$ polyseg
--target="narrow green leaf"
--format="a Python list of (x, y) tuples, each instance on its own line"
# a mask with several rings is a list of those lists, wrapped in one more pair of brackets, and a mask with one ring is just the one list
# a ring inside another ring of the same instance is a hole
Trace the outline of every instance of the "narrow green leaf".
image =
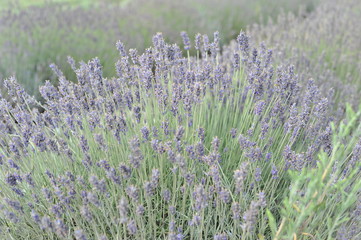
[(269, 224), (269, 226), (271, 230), (273, 236), (275, 236), (277, 229), (276, 221), (273, 215), (269, 209), (266, 209), (266, 213), (268, 218)]

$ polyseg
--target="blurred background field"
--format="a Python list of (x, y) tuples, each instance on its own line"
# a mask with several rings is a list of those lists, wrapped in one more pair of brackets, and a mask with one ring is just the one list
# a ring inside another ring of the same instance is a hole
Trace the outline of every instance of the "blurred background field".
[(243, 29), (247, 26), (257, 23), (265, 23), (275, 19), (281, 12), (292, 12), (297, 14), (302, 5), (306, 12), (310, 12), (319, 4), (319, 0), (285, 0), (275, 1), (259, 0), (255, 1), (235, 0), (219, 1), (215, 0), (181, 1), (157, 0), (25, 0), (13, 1), (0, 0), (0, 23), (0, 52), (1, 56), (0, 69), (0, 80), (14, 75), (29, 93), (39, 98), (38, 87), (46, 80), (56, 81), (48, 65), (55, 62), (71, 80), (76, 77), (66, 61), (69, 54), (78, 61), (82, 60), (87, 61), (96, 56), (100, 58), (105, 76), (114, 76), (115, 72), (114, 63), (119, 58), (115, 46), (117, 40), (123, 41), (127, 49), (134, 48), (141, 52), (152, 43), (152, 35), (161, 31), (168, 42), (181, 44), (180, 31), (186, 31), (192, 39), (196, 33), (212, 35), (216, 31), (220, 31), (221, 45), (228, 44)]

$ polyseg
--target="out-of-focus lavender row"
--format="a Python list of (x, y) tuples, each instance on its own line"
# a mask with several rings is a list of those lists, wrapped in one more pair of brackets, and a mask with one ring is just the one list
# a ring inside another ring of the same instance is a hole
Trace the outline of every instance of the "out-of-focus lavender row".
[[(304, 12), (297, 17), (291, 13), (280, 15), (275, 23), (264, 25), (254, 24), (248, 27), (248, 33), (255, 42), (264, 42), (274, 50), (275, 61), (283, 64), (287, 62), (294, 64), (298, 71), (299, 80), (305, 82), (310, 78), (314, 78), (321, 91), (329, 96), (329, 100), (342, 104), (337, 107), (342, 108), (346, 101), (357, 107), (360, 102), (361, 80), (361, 29), (358, 22), (361, 18), (361, 7), (358, 1), (329, 0), (320, 5), (316, 10), (308, 14)], [(342, 115), (343, 109), (338, 109)], [(329, 89), (333, 89), (331, 93)]]

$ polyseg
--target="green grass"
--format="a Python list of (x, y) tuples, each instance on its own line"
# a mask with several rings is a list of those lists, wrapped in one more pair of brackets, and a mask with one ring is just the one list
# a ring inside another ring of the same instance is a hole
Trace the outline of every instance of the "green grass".
[(85, 7), (85, 8), (95, 4), (105, 2), (118, 4), (125, 5), (132, 0), (0, 0), (3, 1), (0, 5), (0, 12), (4, 10), (9, 10), (15, 8), (23, 9), (25, 8), (34, 6), (39, 7), (43, 6), (46, 4), (52, 3), (59, 4), (65, 4), (70, 5), (76, 7)]

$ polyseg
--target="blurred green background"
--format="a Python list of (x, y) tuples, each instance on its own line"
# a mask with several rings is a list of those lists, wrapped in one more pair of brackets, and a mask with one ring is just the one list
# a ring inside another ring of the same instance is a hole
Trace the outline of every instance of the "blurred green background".
[(87, 61), (94, 57), (99, 57), (104, 67), (104, 76), (109, 77), (116, 75), (114, 64), (119, 56), (115, 46), (116, 40), (121, 40), (127, 48), (137, 48), (139, 53), (152, 44), (152, 36), (158, 32), (162, 32), (167, 41), (182, 44), (180, 32), (186, 30), (193, 41), (195, 33), (208, 34), (212, 40), (213, 32), (220, 31), (221, 44), (226, 44), (231, 40), (235, 38), (239, 31), (254, 23), (264, 23), (275, 18), (283, 11), (297, 13), (301, 5), (308, 11), (312, 11), (320, 0), (280, 0), (276, 1), (264, 0), (249, 1), (245, 0), (194, 0), (175, 1), (167, 0), (23, 0), (0, 0), (0, 80), (14, 75), (30, 94), (35, 96), (39, 99), (38, 87), (46, 80), (50, 80), (56, 83), (56, 78), (49, 68), (49, 64), (56, 63), (59, 67), (70, 80), (74, 80), (75, 76), (67, 62), (67, 55), (73, 56), (76, 61), (82, 60)]

